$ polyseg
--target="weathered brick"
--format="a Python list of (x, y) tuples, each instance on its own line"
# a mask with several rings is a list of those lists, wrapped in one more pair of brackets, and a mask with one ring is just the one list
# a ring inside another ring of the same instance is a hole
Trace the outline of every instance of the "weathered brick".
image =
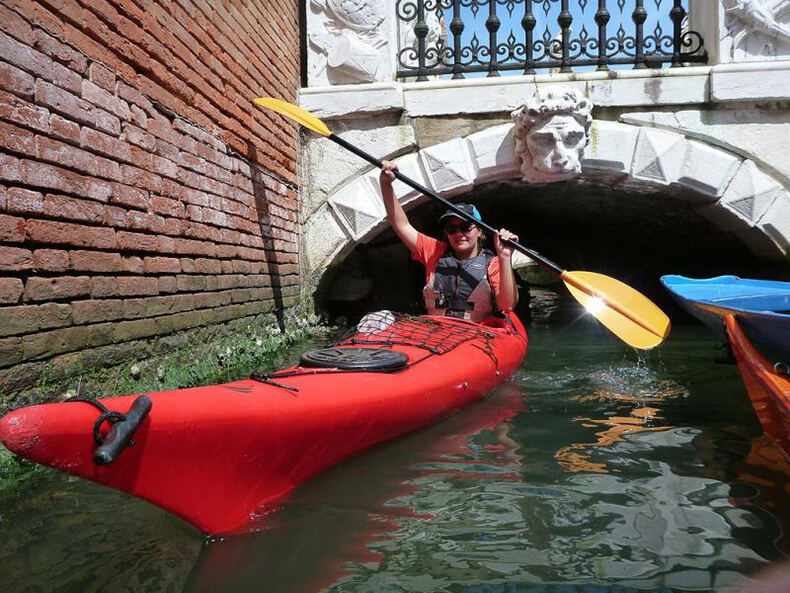
[(75, 301), (71, 303), (73, 322), (78, 325), (96, 323), (107, 321), (113, 321), (124, 318), (124, 305), (123, 301), (115, 299), (91, 299), (85, 300)]
[(26, 227), (28, 239), (34, 242), (41, 243), (61, 244), (100, 249), (110, 249), (115, 248), (116, 239), (114, 229), (88, 226), (70, 223), (41, 220), (28, 220)]
[(26, 185), (51, 189), (90, 198), (104, 202), (108, 200), (111, 193), (111, 186), (109, 182), (81, 175), (50, 164), (34, 161), (25, 160), (20, 162), (20, 178)]
[(123, 271), (129, 273), (138, 274), (142, 274), (144, 269), (143, 262), (142, 258), (134, 256), (124, 257), (122, 260)]
[[(115, 326), (115, 322), (110, 323), (103, 323), (93, 324), (88, 327), (89, 334), (88, 338), (90, 347), (93, 348), (110, 344), (113, 342), (113, 334)], [(101, 356), (101, 364), (105, 366), (109, 365), (113, 363), (112, 358), (108, 359), (104, 352)], [(129, 357), (128, 350), (125, 355), (119, 353), (123, 350), (118, 353), (122, 357), (114, 364), (118, 364), (127, 361)], [(88, 353), (84, 352), (79, 354), (81, 361), (88, 357)]]
[(68, 251), (48, 249), (37, 249), (33, 251), (33, 258), (34, 268), (39, 271), (56, 272), (61, 272), (66, 271), (69, 267), (69, 256)]
[(114, 115), (120, 119), (125, 121), (129, 120), (131, 115), (128, 104), (118, 97), (108, 92), (89, 80), (83, 80), (82, 91), (82, 98)]
[(119, 80), (116, 85), (116, 95), (131, 105), (133, 105), (143, 110), (147, 116), (159, 116), (148, 98), (138, 90), (128, 85), (124, 82)]
[(181, 264), (179, 258), (157, 257), (145, 257), (143, 260), (144, 268), (144, 272), (148, 274), (171, 273), (175, 273), (177, 274), (181, 272)]
[(132, 229), (148, 231), (159, 234), (164, 231), (164, 221), (163, 217), (157, 215), (149, 212), (141, 212), (132, 210), (127, 213), (127, 226)]
[(114, 93), (115, 89), (116, 77), (114, 73), (103, 65), (97, 62), (92, 62), (89, 67), (89, 77), (90, 81), (105, 90)]
[(0, 241), (15, 243), (23, 242), (25, 237), (25, 220), (22, 218), (0, 214)]
[(162, 181), (160, 177), (149, 172), (129, 165), (121, 165), (121, 170), (123, 182), (128, 185), (138, 187), (157, 193), (161, 192)]
[(143, 277), (126, 276), (117, 278), (117, 288), (119, 296), (157, 295), (158, 295), (158, 278), (154, 277)]
[(107, 156), (113, 159), (131, 162), (131, 153), (129, 145), (125, 142), (113, 136), (85, 127), (81, 129), (80, 144), (82, 148)]
[(80, 140), (80, 128), (78, 124), (70, 121), (56, 114), (51, 114), (49, 118), (50, 133), (54, 137), (70, 143), (78, 143)]
[(24, 286), (22, 280), (17, 278), (0, 278), (0, 304), (14, 304), (19, 302), (24, 290)]
[(0, 270), (5, 271), (21, 271), (28, 270), (33, 268), (33, 263), (32, 252), (27, 249), (12, 247), (0, 246)]
[(179, 201), (154, 195), (151, 199), (151, 211), (173, 217), (183, 217), (185, 209), (183, 204)]
[(87, 200), (70, 198), (65, 196), (53, 194), (47, 194), (44, 200), (44, 213), (48, 216), (73, 220), (99, 223), (103, 222), (105, 206), (103, 204)]
[(43, 303), (39, 308), (41, 323), (40, 329), (51, 329), (69, 326), (73, 324), (72, 315), (72, 309), (70, 304), (58, 303)]
[(147, 126), (148, 117), (144, 110), (136, 105), (130, 105), (130, 112), (131, 114), (130, 118), (130, 122), (141, 128), (146, 128)]
[(91, 111), (94, 121), (93, 125), (97, 129), (114, 136), (120, 135), (121, 131), (121, 124), (118, 117), (95, 106)]
[(177, 287), (180, 292), (193, 292), (205, 290), (206, 281), (204, 276), (177, 275)]
[(121, 177), (120, 167), (117, 162), (98, 156), (94, 153), (79, 149), (67, 144), (38, 135), (36, 139), (36, 154), (39, 159), (48, 161), (79, 170), (90, 175), (115, 181), (120, 181)]
[(113, 184), (111, 198), (111, 202), (143, 210), (147, 210), (150, 201), (146, 193), (136, 188), (121, 184)]
[(86, 73), (87, 67), (87, 60), (84, 55), (52, 36), (42, 29), (34, 29), (33, 32), (35, 39), (33, 46), (40, 51), (74, 71), (82, 75)]
[(27, 280), (25, 288), (25, 299), (32, 301), (40, 301), (62, 299), (68, 299), (89, 296), (91, 292), (91, 285), (90, 278), (86, 276), (78, 277), (67, 277), (44, 278), (34, 277)]
[(35, 148), (36, 140), (34, 133), (14, 125), (0, 122), (0, 149), (5, 149), (5, 151), (32, 156), (36, 154)]
[(116, 236), (117, 247), (121, 250), (132, 251), (137, 251), (158, 252), (158, 238), (154, 235), (149, 235), (140, 233), (136, 233), (124, 231), (117, 231)]
[(90, 296), (95, 299), (97, 299), (118, 296), (117, 278), (104, 276), (91, 277), (91, 292)]
[(83, 79), (80, 75), (62, 65), (55, 62), (53, 65), (53, 73), (52, 80), (53, 84), (70, 92), (78, 95), (81, 91)]
[(158, 333), (163, 334), (171, 333), (200, 326), (206, 322), (202, 312), (194, 312), (190, 311), (156, 318), (157, 329)]
[(18, 337), (11, 337), (13, 338), (0, 339), (0, 367), (7, 367), (17, 364), (22, 361), (23, 356), (22, 343), (22, 339)]
[(95, 120), (90, 104), (80, 99), (73, 94), (41, 79), (40, 79), (36, 81), (35, 90), (35, 97), (36, 103), (60, 114), (71, 120), (78, 122), (82, 124), (93, 125)]
[(0, 91), (0, 118), (18, 125), (24, 127), (45, 133), (49, 132), (49, 110), (34, 105), (10, 93)]
[(150, 152), (154, 151), (156, 147), (157, 139), (152, 135), (137, 126), (126, 124), (123, 129), (123, 138), (128, 142)]
[(176, 277), (172, 276), (160, 276), (158, 286), (160, 293), (165, 294), (174, 293), (178, 291), (177, 281)]
[(40, 328), (41, 322), (39, 307), (28, 305), (23, 306), (5, 307), (0, 307), (0, 336), (8, 336), (17, 335), (34, 332)]
[(51, 357), (64, 352), (79, 350), (86, 347), (89, 341), (89, 333), (86, 327), (80, 326), (27, 335), (22, 338), (23, 357), (28, 360)]
[(116, 342), (128, 341), (148, 337), (157, 334), (157, 322), (153, 319), (139, 319), (141, 320), (125, 321), (115, 324), (113, 331), (113, 340)]
[(29, 190), (22, 188), (15, 187), (8, 190), (7, 201), (7, 207), (9, 212), (36, 214), (43, 213), (44, 207), (44, 197), (42, 193)]
[(0, 180), (7, 181), (20, 181), (22, 176), (21, 172), (20, 161), (16, 158), (10, 155), (0, 152)]
[(2, 55), (4, 60), (17, 66), (27, 71), (37, 77), (51, 80), (53, 63), (51, 58), (5, 34), (0, 31), (0, 55)]
[(158, 250), (162, 253), (175, 253), (175, 240), (171, 237), (165, 236), (161, 236), (157, 238), (158, 246)]
[(123, 271), (122, 258), (120, 254), (116, 253), (76, 250), (69, 252), (70, 269), (77, 271), (108, 272), (112, 272)]
[(126, 227), (126, 216), (127, 212), (124, 208), (106, 205), (104, 207), (104, 224), (108, 226), (117, 227)]

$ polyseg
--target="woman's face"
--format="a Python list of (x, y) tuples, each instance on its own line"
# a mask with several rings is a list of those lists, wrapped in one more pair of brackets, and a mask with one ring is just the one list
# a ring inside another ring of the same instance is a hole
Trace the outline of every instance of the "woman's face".
[(457, 255), (468, 256), (476, 250), (481, 233), (481, 229), (477, 226), (458, 217), (451, 217), (445, 223), (443, 230), (448, 242), (450, 246)]

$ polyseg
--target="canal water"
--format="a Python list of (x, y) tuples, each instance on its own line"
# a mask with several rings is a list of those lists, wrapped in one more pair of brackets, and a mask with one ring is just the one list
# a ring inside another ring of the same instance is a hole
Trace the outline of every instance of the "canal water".
[[(439, 424), (347, 460), (309, 483), (267, 520), (262, 531), (241, 537), (206, 540), (192, 527), (147, 503), (81, 480), (46, 471), (0, 500), (0, 590), (12, 593), (27, 591), (343, 592), (537, 592), (726, 591), (759, 570), (786, 557), (790, 548), (790, 469), (763, 436), (735, 367), (715, 364), (714, 339), (696, 323), (677, 324), (668, 342), (655, 351), (637, 354), (585, 319), (574, 303), (546, 291), (533, 300), (529, 356), (517, 375), (488, 399)], [(302, 346), (285, 353), (280, 366), (297, 358)]]

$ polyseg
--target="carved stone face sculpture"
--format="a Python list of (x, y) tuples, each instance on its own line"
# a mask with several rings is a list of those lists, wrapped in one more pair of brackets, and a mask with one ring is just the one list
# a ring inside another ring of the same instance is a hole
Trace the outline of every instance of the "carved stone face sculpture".
[(591, 113), (592, 103), (573, 90), (554, 90), (543, 96), (537, 95), (520, 109), (512, 113), (515, 123), (514, 129), (515, 151), (521, 162), (522, 180), (532, 183), (550, 182), (567, 180), (581, 174), (581, 160), (589, 139), (589, 132), (592, 121)]
[(555, 177), (562, 176), (567, 179), (581, 173), (581, 157), (587, 142), (587, 137), (585, 129), (572, 115), (555, 115), (541, 120), (531, 129), (526, 138), (527, 149), (531, 155), (534, 168), (539, 171)]

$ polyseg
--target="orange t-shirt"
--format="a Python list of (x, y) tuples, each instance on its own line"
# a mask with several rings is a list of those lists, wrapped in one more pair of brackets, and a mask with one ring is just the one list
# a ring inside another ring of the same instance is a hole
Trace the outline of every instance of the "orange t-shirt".
[[(435, 271), (439, 259), (444, 255), (448, 247), (446, 243), (437, 240), (422, 233), (418, 233), (417, 243), (415, 249), (412, 253), (412, 258), (421, 263), (426, 267), (426, 285)], [(490, 260), (488, 267), (488, 280), (495, 295), (499, 294), (500, 280), (500, 272), (499, 259), (495, 257)]]

